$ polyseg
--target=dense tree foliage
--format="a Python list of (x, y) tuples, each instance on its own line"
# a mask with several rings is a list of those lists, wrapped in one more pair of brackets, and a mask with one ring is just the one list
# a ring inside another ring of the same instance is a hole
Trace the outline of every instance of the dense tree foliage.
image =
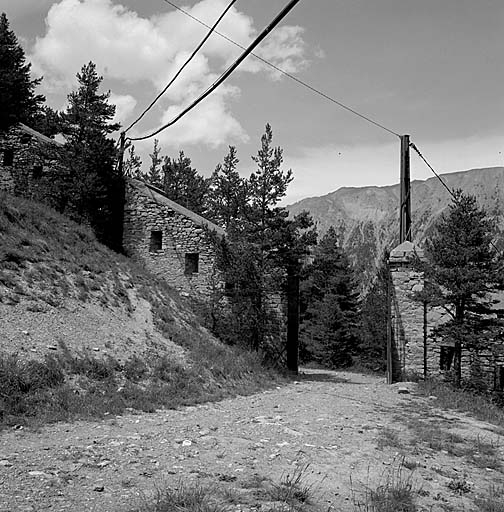
[(169, 157), (165, 157), (161, 169), (164, 193), (172, 200), (196, 213), (203, 215), (206, 210), (206, 201), (209, 188), (209, 180), (200, 175), (197, 170), (192, 167), (190, 159), (181, 150), (177, 159), (173, 159)]
[(124, 188), (123, 177), (119, 175), (115, 165), (116, 153), (113, 140), (107, 136), (118, 129), (119, 125), (112, 122), (115, 112), (115, 106), (108, 103), (110, 93), (98, 93), (103, 78), (97, 74), (95, 64), (89, 61), (77, 75), (78, 88), (68, 95), (68, 107), (61, 115), (61, 129), (66, 141), (63, 151), (60, 195), (62, 209), (77, 219), (90, 224), (101, 241), (114, 248), (120, 248)]
[(358, 357), (359, 363), (366, 367), (375, 371), (386, 371), (387, 332), (388, 301), (389, 272), (387, 263), (388, 255), (385, 255), (371, 286), (363, 298), (361, 304), (361, 338), (358, 353)]
[(6, 13), (1, 13), (0, 18), (0, 130), (5, 130), (17, 123), (21, 122), (31, 125), (34, 118), (42, 115), (42, 106), (45, 100), (44, 96), (35, 94), (35, 89), (42, 79), (32, 79), (30, 75), (31, 64), (26, 62), (24, 50), (19, 44), (17, 37), (10, 28)]
[(305, 277), (302, 283), (302, 294), (301, 355), (305, 361), (314, 361), (330, 367), (345, 367), (352, 364), (352, 357), (359, 345), (359, 304), (356, 284), (351, 266), (341, 246), (335, 230), (331, 226), (316, 248), (313, 260), (304, 271)]
[(502, 288), (502, 261), (492, 242), (495, 231), (495, 225), (483, 209), (479, 207), (474, 196), (464, 194), (460, 190), (455, 193), (453, 202), (437, 224), (433, 233), (426, 242), (426, 253), (427, 261), (425, 268), (427, 285), (421, 299), (444, 308), (449, 316), (449, 320), (435, 329), (435, 334), (454, 346), (454, 383), (460, 386), (461, 378), (461, 357), (462, 349), (475, 350), (492, 347), (492, 341), (502, 333), (502, 322), (497, 318), (491, 293)]
[(226, 155), (222, 164), (218, 164), (211, 177), (207, 203), (208, 216), (212, 221), (226, 229), (230, 227), (232, 223), (237, 221), (243, 217), (248, 198), (248, 190), (247, 181), (241, 177), (237, 169), (239, 161), (235, 146), (230, 146), (228, 154)]

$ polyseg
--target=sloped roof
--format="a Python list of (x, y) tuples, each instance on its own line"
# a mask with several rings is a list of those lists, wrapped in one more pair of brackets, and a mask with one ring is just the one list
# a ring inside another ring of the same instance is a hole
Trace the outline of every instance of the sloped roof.
[(21, 122), (18, 126), (20, 130), (36, 138), (41, 142), (53, 144), (58, 146), (62, 146), (64, 145), (57, 141), (46, 136), (22, 123)]
[(195, 223), (195, 224), (215, 232), (218, 236), (225, 237), (225, 230), (219, 226), (190, 210), (173, 201), (166, 196), (163, 191), (144, 182), (136, 179), (130, 179), (129, 182), (134, 188), (144, 195), (151, 198), (158, 203), (166, 206), (180, 214), (188, 218)]

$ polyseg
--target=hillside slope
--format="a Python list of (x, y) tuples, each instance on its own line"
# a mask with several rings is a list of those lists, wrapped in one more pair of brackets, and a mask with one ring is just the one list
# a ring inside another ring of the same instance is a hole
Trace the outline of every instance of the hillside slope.
[[(135, 405), (131, 393), (147, 399), (148, 409), (161, 405), (172, 406), (218, 398), (234, 392), (245, 393), (273, 383), (276, 377), (261, 366), (258, 356), (223, 345), (199, 324), (196, 317), (173, 290), (127, 258), (111, 251), (99, 243), (88, 229), (69, 220), (44, 206), (1, 193), (0, 199), (0, 381), (19, 382), (37, 360), (39, 365), (49, 360), (49, 367), (36, 367), (46, 375), (57, 364), (56, 377), (46, 387), (57, 384), (60, 369), (65, 372), (68, 380), (77, 381), (77, 391), (90, 390), (90, 384), (81, 379), (111, 381), (110, 385), (99, 392), (111, 393), (128, 385), (128, 396), (121, 396), (119, 409)], [(6, 407), (1, 398), (13, 393), (12, 389), (0, 391), (0, 420)], [(171, 386), (170, 395), (161, 399), (160, 385)], [(22, 394), (32, 384), (23, 382), (13, 390)], [(157, 381), (154, 391), (144, 381)], [(148, 390), (152, 391), (148, 397), (141, 394)]]
[[(343, 245), (348, 251), (358, 270), (368, 277), (373, 271), (386, 250), (392, 249), (398, 242), (399, 223), (398, 218), (400, 189), (398, 185), (381, 187), (342, 188), (324, 196), (305, 199), (287, 207), (290, 213), (294, 215), (303, 210), (308, 210), (316, 221), (319, 231), (323, 234), (331, 225), (336, 227), (342, 235)], [(461, 189), (465, 192), (475, 195), (479, 202), (497, 221), (500, 226), (504, 226), (504, 213), (502, 207), (504, 203), (504, 166), (495, 168), (477, 169), (442, 175), (442, 179), (450, 189)], [(421, 245), (428, 231), (441, 213), (451, 201), (450, 195), (439, 180), (434, 177), (424, 181), (415, 180), (411, 184), (412, 230), (413, 240)]]

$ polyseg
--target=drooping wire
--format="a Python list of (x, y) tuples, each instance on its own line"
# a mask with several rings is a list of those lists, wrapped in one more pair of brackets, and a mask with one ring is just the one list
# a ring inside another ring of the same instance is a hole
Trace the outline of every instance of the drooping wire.
[[(435, 170), (422, 154), (415, 144), (412, 142), (410, 142), (410, 147), (415, 151), (444, 187), (449, 193), (455, 202), (459, 201), (453, 190), (448, 187), (448, 186), (438, 173)], [(504, 254), (504, 252), (500, 250), (492, 240), (490, 240), (490, 244), (495, 250), (501, 258)]]
[[(386, 131), (395, 136), (400, 137), (400, 134), (388, 128), (382, 124), (363, 114), (335, 99), (311, 85), (256, 54), (252, 52), (250, 54), (254, 57), (278, 72), (282, 74), (320, 96), (374, 125)], [(210, 28), (207, 24), (184, 9), (178, 6), (169, 0), (162, 0), (203, 26)], [(241, 49), (245, 51), (245, 47), (235, 41), (219, 31), (215, 30), (214, 33)]]
[(412, 142), (410, 142), (410, 146), (419, 156), (445, 188), (447, 190), (454, 200), (456, 200), (456, 197), (454, 193), (440, 176), (422, 154), (415, 144)]
[(197, 53), (207, 41), (218, 25), (237, 0), (232, 0), (216, 21), (213, 26), (206, 26), (209, 28), (209, 32), (205, 36), (174, 76), (164, 88), (136, 120), (129, 125), (124, 131), (124, 133), (128, 132), (132, 127), (136, 125), (155, 104), (165, 93), (168, 89), (175, 81), (186, 67), (190, 63)]
[(267, 36), (282, 20), (300, 0), (291, 0), (274, 19), (245, 50), (235, 62), (204, 92), (194, 101), (172, 120), (148, 135), (134, 138), (128, 138), (128, 140), (135, 141), (145, 140), (150, 138), (176, 123), (178, 121), (194, 108), (224, 82), (243, 61)]

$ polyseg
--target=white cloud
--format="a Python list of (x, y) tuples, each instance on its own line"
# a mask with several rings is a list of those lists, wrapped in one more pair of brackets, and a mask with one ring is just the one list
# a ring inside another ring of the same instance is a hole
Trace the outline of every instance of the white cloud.
[[(46, 18), (46, 34), (37, 39), (30, 57), (36, 73), (44, 75), (43, 88), (52, 94), (59, 89), (68, 93), (70, 87), (75, 86), (75, 75), (83, 64), (91, 60), (96, 63), (98, 72), (108, 79), (126, 83), (131, 94), (116, 97), (118, 104), (118, 116), (125, 118), (133, 112), (136, 99), (143, 108), (144, 100), (135, 89), (142, 87), (145, 97), (152, 99), (167, 83), (208, 30), (178, 11), (172, 11), (146, 18), (112, 0), (60, 0), (51, 7)], [(173, 105), (186, 105), (205, 89), (236, 57), (241, 51), (229, 42), (214, 34), (160, 102), (160, 107), (149, 115), (151, 122), (155, 114), (165, 120), (180, 108)], [(236, 94), (236, 88), (227, 86), (188, 116), (171, 132), (178, 134), (169, 141), (179, 140), (201, 142), (214, 146), (226, 143), (226, 137), (230, 136), (236, 140), (246, 140), (246, 134), (230, 110), (229, 103)], [(304, 44), (301, 27), (282, 26), (272, 33), (258, 50), (261, 55), (290, 72), (295, 72), (306, 65)], [(251, 18), (233, 7), (217, 29), (244, 46), (248, 45), (257, 34)], [(228, 0), (201, 0), (187, 10), (206, 23), (212, 24), (228, 4)], [(238, 69), (242, 72), (257, 72), (264, 69), (264, 65), (250, 58)], [(204, 112), (212, 117), (205, 121)]]
[(108, 102), (116, 106), (116, 111), (114, 119), (114, 122), (120, 122), (123, 126), (125, 123), (125, 121), (129, 119), (137, 103), (136, 99), (130, 95), (118, 95), (111, 93), (110, 98)]
[[(156, 136), (160, 140), (161, 146), (184, 146), (198, 144), (203, 144), (213, 148), (233, 142), (247, 142), (249, 138), (239, 122), (229, 113), (227, 103), (230, 96), (236, 96), (239, 90), (230, 86), (224, 86), (197, 106), (190, 115), (185, 117)], [(183, 108), (183, 106), (170, 106), (164, 113), (161, 123), (165, 124), (172, 120)], [(139, 148), (152, 146), (152, 139), (142, 143), (138, 143)]]

